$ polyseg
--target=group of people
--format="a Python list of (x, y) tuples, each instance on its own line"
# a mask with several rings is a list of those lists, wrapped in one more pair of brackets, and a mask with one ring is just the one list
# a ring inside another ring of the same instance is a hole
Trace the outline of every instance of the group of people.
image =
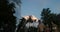
[[(18, 27), (18, 29), (21, 29), (19, 31), (23, 31), (23, 32), (51, 32), (51, 30), (50, 28), (49, 25), (44, 25), (40, 20), (37, 21), (36, 18), (33, 18), (32, 16), (29, 16), (29, 18), (27, 17), (26, 19), (28, 18), (28, 20), (25, 20), (25, 18), (21, 19), (24, 20), (20, 22), (20, 25), (19, 26), (20, 26), (20, 28)], [(32, 17), (32, 20), (31, 17)], [(21, 27), (23, 27), (21, 28)]]

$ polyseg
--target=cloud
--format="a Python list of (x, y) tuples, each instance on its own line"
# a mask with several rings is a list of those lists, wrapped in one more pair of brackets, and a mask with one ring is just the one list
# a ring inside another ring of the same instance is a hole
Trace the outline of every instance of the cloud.
[(21, 0), (9, 0), (11, 4), (12, 2), (17, 4), (18, 5), (22, 4), (21, 3)]

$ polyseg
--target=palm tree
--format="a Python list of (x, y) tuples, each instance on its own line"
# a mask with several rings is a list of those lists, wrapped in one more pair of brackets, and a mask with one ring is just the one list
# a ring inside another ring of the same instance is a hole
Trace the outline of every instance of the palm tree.
[(0, 26), (0, 30), (2, 26), (3, 30), (3, 32), (15, 32), (16, 24), (16, 18), (13, 14), (15, 13), (15, 9), (14, 11), (15, 6), (14, 3), (10, 3), (10, 5), (8, 0), (0, 0), (0, 5), (1, 3), (0, 8), (0, 24), (1, 22)]
[(51, 18), (52, 20), (51, 16), (51, 12), (49, 8), (45, 9), (44, 8), (41, 14), (42, 17), (41, 17), (43, 20), (43, 22), (46, 26), (48, 24), (50, 29), (52, 30), (52, 24), (51, 23), (52, 21)]
[(26, 32), (24, 30), (26, 19), (25, 18), (21, 18), (23, 19), (19, 19), (21, 20), (18, 26), (17, 31), (18, 32)]

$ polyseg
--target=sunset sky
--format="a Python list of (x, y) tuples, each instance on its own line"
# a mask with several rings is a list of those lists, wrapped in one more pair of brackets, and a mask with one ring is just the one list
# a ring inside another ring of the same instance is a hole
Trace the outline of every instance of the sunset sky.
[[(60, 0), (21, 0), (22, 4), (21, 5), (21, 16), (32, 15), (34, 15), (38, 18), (42, 17), (40, 15), (43, 8), (50, 8), (50, 10), (54, 13), (60, 13)], [(20, 15), (20, 8), (15, 9), (18, 10), (16, 14), (19, 19)]]

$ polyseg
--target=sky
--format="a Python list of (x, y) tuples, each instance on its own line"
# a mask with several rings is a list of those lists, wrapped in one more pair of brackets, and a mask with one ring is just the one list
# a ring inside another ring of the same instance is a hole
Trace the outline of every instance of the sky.
[[(21, 4), (21, 9), (20, 8), (17, 4), (16, 6), (19, 7), (16, 10), (18, 10), (16, 11), (16, 15), (17, 17), (20, 18), (20, 14), (21, 14), (21, 16), (33, 15), (36, 16), (37, 18), (41, 18), (41, 12), (43, 8), (50, 8), (51, 12), (53, 12), (53, 13), (57, 13), (57, 14), (60, 13), (60, 0), (21, 0), (22, 4)], [(20, 10), (21, 10), (21, 11)]]

